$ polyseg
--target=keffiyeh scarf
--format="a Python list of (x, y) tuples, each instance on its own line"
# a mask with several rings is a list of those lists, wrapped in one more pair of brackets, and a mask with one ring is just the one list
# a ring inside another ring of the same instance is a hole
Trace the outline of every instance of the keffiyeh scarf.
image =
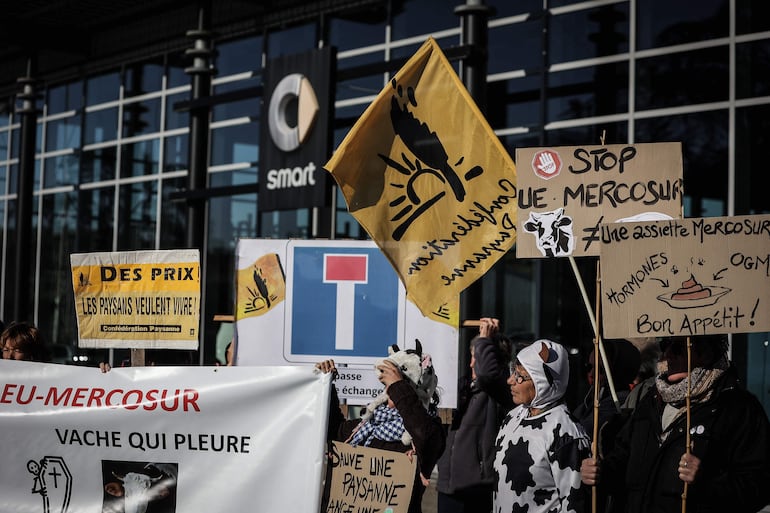
[[(705, 402), (710, 398), (713, 391), (713, 386), (716, 380), (723, 375), (728, 366), (727, 358), (722, 358), (714, 364), (713, 368), (708, 369), (699, 367), (692, 369), (691, 374), (692, 378), (691, 399), (694, 403)], [(686, 403), (687, 383), (688, 379), (686, 378), (677, 383), (671, 384), (666, 381), (667, 367), (664, 361), (659, 364), (659, 371), (656, 381), (656, 385), (662, 399), (666, 403), (676, 407), (681, 407)]]
[(388, 407), (386, 404), (381, 404), (373, 411), (373, 415), (370, 419), (359, 424), (349, 443), (354, 446), (360, 445), (369, 446), (374, 438), (384, 441), (401, 441), (405, 430), (402, 418), (396, 409)]

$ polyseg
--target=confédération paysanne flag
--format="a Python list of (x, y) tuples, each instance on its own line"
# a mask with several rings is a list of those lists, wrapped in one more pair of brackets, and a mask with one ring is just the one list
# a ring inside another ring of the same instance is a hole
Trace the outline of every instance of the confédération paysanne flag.
[(478, 279), (514, 244), (516, 236), (516, 173), (513, 161), (492, 130), (434, 39), (429, 38), (396, 75), (357, 121), (325, 167), (334, 177), (346, 199), (348, 208), (392, 263), (403, 282), (410, 300), (427, 316)]

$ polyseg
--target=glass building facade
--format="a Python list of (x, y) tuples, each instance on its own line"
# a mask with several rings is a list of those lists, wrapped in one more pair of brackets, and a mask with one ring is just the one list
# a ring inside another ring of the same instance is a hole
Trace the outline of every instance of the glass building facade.
[[(675, 0), (488, 0), (488, 60), (485, 114), (512, 157), (517, 147), (682, 141), (686, 217), (770, 213), (763, 174), (765, 142), (770, 132), (770, 18), (761, 15), (762, 0), (703, 0), (697, 3)], [(191, 84), (183, 51), (157, 47), (138, 60), (116, 57), (111, 68), (92, 73), (74, 68), (68, 76), (36, 77), (43, 85), (39, 90), (31, 242), (27, 252), (34, 277), (30, 308), (35, 322), (53, 343), (76, 345), (77, 336), (69, 262), (70, 253), (185, 248), (186, 202), (178, 196), (188, 186), (190, 113), (178, 106), (191, 98)], [(454, 11), (460, 0), (385, 0), (337, 9), (332, 1), (314, 15), (277, 17), (271, 25), (247, 24), (214, 37), (212, 96), (259, 88), (265, 61), (327, 45), (337, 48), (337, 69), (343, 71), (408, 57), (431, 35), (445, 48), (461, 45), (461, 19)], [(262, 97), (242, 94), (234, 101), (215, 102), (210, 109), (207, 186), (232, 192), (208, 198), (206, 216), (204, 335), (200, 362), (214, 363), (215, 314), (232, 313), (235, 245), (240, 237), (365, 238), (366, 234), (346, 211), (341, 194), (330, 213), (301, 209), (259, 214), (256, 191)], [(520, 260), (513, 250), (475, 285), (476, 311), (501, 318), (505, 333), (525, 338), (549, 336), (586, 354), (594, 336), (572, 269), (566, 260)], [(0, 110), (0, 318), (11, 321), (21, 124), (14, 108), (19, 100), (9, 94)], [(387, 82), (387, 72), (335, 80), (334, 143), (339, 144), (355, 121)], [(751, 389), (770, 406), (767, 333), (733, 336), (733, 356)], [(596, 261), (585, 257), (576, 264), (592, 298)], [(327, 234), (317, 226), (332, 226)]]

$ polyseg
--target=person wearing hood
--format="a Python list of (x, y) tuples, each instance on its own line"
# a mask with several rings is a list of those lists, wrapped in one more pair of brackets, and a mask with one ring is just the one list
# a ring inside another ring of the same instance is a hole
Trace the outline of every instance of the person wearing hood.
[(531, 513), (543, 513), (557, 511), (564, 513), (580, 513), (584, 511), (585, 495), (581, 487), (580, 462), (590, 454), (590, 442), (585, 430), (571, 415), (563, 399), (569, 382), (569, 368), (568, 353), (562, 345), (542, 338), (519, 351), (508, 380), (513, 400), (516, 405), (504, 419), (496, 440), (497, 451), (494, 464), (497, 477), (497, 488), (493, 496), (493, 513), (524, 511)]
[[(439, 398), (436, 391), (438, 380), (429, 354), (422, 354), (421, 344), (417, 341), (416, 349), (400, 350), (395, 344), (389, 348), (389, 355), (375, 366), (379, 381), (385, 385), (385, 390), (366, 407), (361, 419), (346, 420), (340, 408), (336, 387), (332, 387), (330, 412), (327, 437), (331, 440), (343, 441), (352, 445), (405, 453), (417, 459), (414, 484), (407, 513), (421, 513), (422, 498), (433, 470), (445, 447), (445, 434), (438, 415)], [(325, 360), (315, 365), (320, 372), (337, 374), (334, 360)]]
[(654, 387), (642, 397), (628, 420), (621, 429), (610, 452), (584, 460), (581, 467), (582, 482), (613, 494), (626, 494), (625, 511), (632, 513), (677, 513), (682, 510), (682, 496), (687, 482), (686, 509), (689, 513), (721, 512), (746, 513), (759, 511), (770, 502), (770, 423), (758, 399), (740, 386), (735, 369), (727, 357), (727, 338), (721, 335), (691, 337), (690, 434), (690, 452), (686, 451), (688, 416), (686, 402), (688, 386), (687, 341), (685, 337), (664, 338), (660, 342), (661, 355)]

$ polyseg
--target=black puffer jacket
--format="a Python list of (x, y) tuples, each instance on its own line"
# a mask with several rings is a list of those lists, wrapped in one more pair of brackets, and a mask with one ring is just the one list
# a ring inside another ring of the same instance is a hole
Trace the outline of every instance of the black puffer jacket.
[(437, 487), (439, 492), (447, 494), (470, 491), (491, 490), (497, 480), (493, 466), (495, 455), (494, 444), (502, 418), (514, 407), (509, 387), (506, 382), (509, 375), (508, 367), (499, 354), (494, 342), (487, 338), (479, 338), (474, 341), (475, 372), (477, 377), (474, 383), (470, 383), (460, 391), (458, 408), (454, 413), (452, 424), (447, 435), (447, 447), (438, 464), (439, 473)]
[[(691, 405), (691, 427), (692, 453), (702, 461), (695, 482), (688, 487), (687, 513), (729, 512), (733, 513), (756, 512), (770, 502), (770, 427), (766, 413), (757, 399), (739, 386), (735, 372), (732, 366), (715, 384), (714, 394), (707, 402)], [(654, 387), (640, 402), (618, 435), (613, 450), (602, 463), (600, 485), (615, 493), (622, 489), (627, 492), (627, 512), (632, 513), (680, 513), (684, 483), (678, 478), (678, 464), (685, 451), (686, 437), (686, 415), (682, 415), (675, 421), (666, 440), (660, 444), (662, 403)]]
[[(417, 455), (417, 468), (408, 513), (420, 513), (422, 498), (425, 488), (420, 478), (420, 472), (428, 479), (445, 447), (445, 434), (438, 417), (431, 416), (422, 405), (413, 387), (405, 379), (390, 385), (387, 389), (388, 396), (394, 403), (403, 420), (405, 428), (411, 436)], [(347, 440), (361, 420), (345, 420), (339, 407), (336, 390), (333, 387), (332, 400), (335, 404), (330, 412), (328, 438), (339, 441)], [(386, 441), (373, 439), (369, 447), (375, 449), (387, 450), (404, 453), (412, 449), (412, 445), (406, 446), (400, 441)]]

